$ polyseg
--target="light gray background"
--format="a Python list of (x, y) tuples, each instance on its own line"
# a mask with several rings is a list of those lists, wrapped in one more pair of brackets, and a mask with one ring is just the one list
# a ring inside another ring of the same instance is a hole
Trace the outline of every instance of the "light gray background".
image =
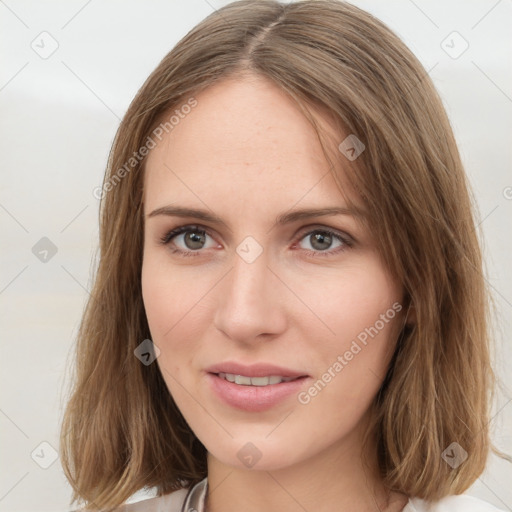
[[(57, 1), (0, 0), (1, 67), (0, 74), (0, 150), (2, 176), (0, 198), (1, 245), (0, 302), (2, 318), (0, 420), (1, 465), (0, 480), (0, 511), (68, 511), (70, 490), (51, 446), (58, 450), (58, 432), (65, 394), (66, 372), (71, 364), (70, 354), (90, 285), (90, 272), (96, 259), (98, 202), (91, 193), (101, 182), (110, 146), (117, 127), (137, 89), (173, 45), (204, 17), (227, 2), (210, 0), (168, 1), (75, 0)], [(512, 2), (508, 0), (436, 1), (416, 0), (353, 0), (354, 4), (372, 12), (397, 32), (422, 61), (440, 92), (451, 119), (466, 168), (478, 200), (480, 222), (484, 232), (488, 280), (497, 303), (496, 368), (505, 388), (498, 393), (492, 425), (496, 445), (512, 454), (511, 349), (512, 275), (510, 267), (512, 195), (511, 153), (512, 101), (511, 38)], [(491, 455), (488, 469), (467, 492), (503, 509), (512, 511), (512, 465)], [(43, 263), (31, 250), (42, 237), (50, 238), (58, 252)], [(52, 37), (59, 45), (51, 56), (43, 54), (52, 49)], [(455, 59), (466, 45), (470, 47)]]

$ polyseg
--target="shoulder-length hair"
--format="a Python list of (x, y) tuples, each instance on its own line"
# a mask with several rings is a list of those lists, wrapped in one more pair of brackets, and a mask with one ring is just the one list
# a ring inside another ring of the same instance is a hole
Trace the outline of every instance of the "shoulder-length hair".
[[(364, 151), (354, 161), (339, 151), (323, 148), (338, 186), (340, 161), (368, 211), (368, 222), (388, 270), (398, 279), (406, 293), (408, 307), (414, 308), (415, 321), (401, 331), (389, 370), (373, 403), (374, 419), (367, 433), (378, 439), (378, 461), (383, 481), (390, 489), (431, 501), (466, 490), (484, 470), (490, 446), (489, 420), (495, 382), (488, 331), (489, 303), (469, 187), (449, 121), (428, 73), (401, 40), (381, 22), (360, 8), (334, 0), (301, 1), (285, 5), (274, 1), (241, 0), (215, 11), (187, 34), (161, 62), (136, 95), (120, 125), (109, 158), (101, 194), (100, 223), (100, 257), (91, 294), (78, 332), (76, 372), (73, 391), (64, 415), (61, 438), (62, 465), (74, 491), (73, 498), (98, 508), (116, 507), (142, 487), (156, 487), (160, 495), (196, 483), (206, 476), (206, 451), (184, 419), (170, 395), (156, 364), (145, 366), (134, 356), (134, 349), (150, 335), (141, 293), (144, 156), (163, 128), (171, 129), (173, 112), (182, 116), (198, 101), (193, 96), (221, 79), (253, 73), (271, 80), (296, 101), (313, 124), (313, 111), (327, 113), (340, 125), (340, 140), (352, 133), (364, 144)], [(467, 460), (453, 469), (442, 453), (455, 442), (467, 453)], [(327, 135), (316, 129), (321, 141)]]

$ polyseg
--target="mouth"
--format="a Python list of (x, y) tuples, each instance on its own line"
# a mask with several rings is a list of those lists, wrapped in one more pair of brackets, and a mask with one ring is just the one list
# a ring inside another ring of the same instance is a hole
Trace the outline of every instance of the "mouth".
[(206, 375), (209, 388), (213, 395), (223, 403), (233, 408), (247, 412), (263, 412), (288, 402), (302, 390), (311, 377), (305, 375), (297, 376), (269, 375), (250, 376), (218, 371), (220, 372), (207, 372)]
[(287, 377), (275, 375), (257, 377), (253, 377), (242, 375), (233, 374), (229, 373), (220, 372), (218, 373), (214, 373), (216, 376), (229, 382), (245, 386), (252, 386), (263, 387), (271, 385), (279, 384), (283, 382), (288, 382), (303, 378), (304, 377)]

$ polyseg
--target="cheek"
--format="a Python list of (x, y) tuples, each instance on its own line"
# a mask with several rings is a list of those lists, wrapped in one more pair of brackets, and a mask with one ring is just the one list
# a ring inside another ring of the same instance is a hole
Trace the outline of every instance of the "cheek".
[[(375, 307), (371, 312), (365, 309), (363, 313), (350, 308), (338, 321), (339, 333), (331, 342), (319, 345), (315, 351), (316, 361), (316, 373), (310, 387), (305, 389), (298, 398), (300, 403), (304, 405), (304, 413), (310, 418), (325, 418), (326, 427), (332, 427), (332, 433), (325, 435), (332, 436), (333, 441), (343, 433), (352, 431), (368, 410), (382, 384), (388, 370), (395, 343), (393, 318), (387, 323), (375, 325), (380, 320), (379, 315), (388, 310)], [(316, 428), (316, 420), (311, 420), (311, 428)]]
[(201, 296), (205, 293), (203, 289), (205, 285), (202, 280), (195, 279), (193, 272), (185, 268), (171, 268), (164, 251), (154, 251), (148, 250), (144, 257), (141, 279), (143, 301), (151, 332), (153, 336), (161, 341), (168, 338), (185, 323), (189, 328), (196, 323), (189, 319), (194, 316), (194, 306), (201, 300)]
[(399, 289), (376, 261), (367, 260), (364, 265), (348, 269), (341, 277), (329, 281), (323, 280), (324, 285), (321, 290), (309, 287), (313, 292), (309, 293), (311, 308), (328, 328), (330, 332), (314, 347), (319, 365), (317, 378), (324, 376), (322, 380), (336, 383), (328, 386), (333, 393), (337, 392), (350, 399), (354, 399), (354, 403), (377, 390), (385, 376), (395, 345), (400, 319), (399, 313), (401, 309)]
[(178, 301), (172, 299), (175, 293), (175, 287), (169, 282), (169, 278), (159, 271), (157, 266), (148, 262), (143, 265), (141, 283), (144, 306), (153, 341), (157, 344), (157, 339), (161, 341), (165, 334), (172, 326), (172, 321), (179, 313), (179, 306)]
[(185, 313), (182, 300), (175, 300), (180, 283), (176, 279), (176, 274), (165, 272), (165, 267), (151, 254), (145, 256), (142, 268), (141, 284), (144, 306), (153, 342), (157, 345), (161, 353), (158, 359), (159, 365), (163, 362), (168, 370), (175, 374), (169, 353), (178, 354), (179, 346), (174, 335), (179, 324)]
[(179, 409), (193, 425), (204, 422), (204, 411), (197, 408), (195, 400), (190, 400), (190, 396), (199, 397), (200, 393), (197, 381), (193, 379), (195, 365), (194, 356), (199, 351), (201, 322), (198, 315), (201, 310), (201, 297), (205, 293), (194, 285), (194, 280), (179, 270), (168, 268), (164, 261), (156, 261), (157, 258), (149, 257), (144, 261), (141, 280), (143, 300), (152, 340), (159, 348), (160, 354), (156, 361), (168, 390)]
[(160, 355), (157, 360), (163, 375), (170, 388), (174, 387), (171, 375), (180, 381), (187, 379), (187, 369), (193, 368), (193, 356), (198, 350), (204, 327), (208, 325), (209, 311), (206, 312), (209, 283), (206, 279), (199, 280), (194, 278), (194, 272), (189, 269), (170, 269), (164, 258), (158, 255), (149, 254), (144, 260), (141, 279), (142, 293), (146, 315), (153, 342), (160, 348)]
[[(185, 339), (180, 343), (180, 320), (185, 314), (180, 300), (176, 300), (176, 283), (171, 282), (170, 278), (157, 270), (158, 266), (147, 265), (142, 271), (142, 292), (145, 309), (152, 340), (161, 352), (156, 361), (169, 392), (178, 403), (180, 403), (180, 383), (186, 384), (182, 381), (187, 375), (183, 370), (190, 367), (189, 354), (190, 346)], [(188, 346), (188, 351), (183, 350)]]
[(344, 340), (357, 336), (360, 332), (374, 324), (400, 297), (399, 289), (377, 262), (370, 258), (366, 258), (356, 265), (341, 269), (336, 275), (304, 280), (302, 288), (297, 292), (305, 298), (311, 310), (331, 331), (331, 339), (335, 345), (337, 340)]

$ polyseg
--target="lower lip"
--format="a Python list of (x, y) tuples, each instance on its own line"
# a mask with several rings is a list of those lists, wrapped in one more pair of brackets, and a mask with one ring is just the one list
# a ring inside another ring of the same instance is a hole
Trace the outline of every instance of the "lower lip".
[(215, 393), (226, 403), (231, 406), (243, 410), (253, 412), (259, 412), (267, 410), (281, 402), (292, 395), (298, 394), (308, 377), (301, 377), (292, 381), (285, 382), (264, 386), (255, 386), (241, 385), (230, 382), (212, 373), (207, 373), (207, 377), (210, 385)]

